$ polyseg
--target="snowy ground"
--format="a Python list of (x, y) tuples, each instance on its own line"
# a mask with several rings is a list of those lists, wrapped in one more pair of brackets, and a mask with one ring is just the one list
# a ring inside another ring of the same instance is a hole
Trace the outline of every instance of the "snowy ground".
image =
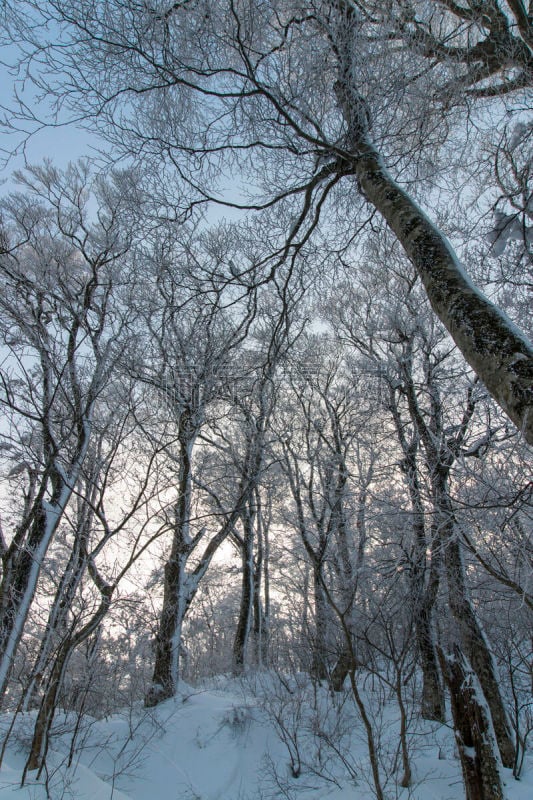
[[(48, 760), (48, 788), (31, 780), (20, 790), (20, 779), (34, 715), (20, 715), (13, 730), (0, 773), (0, 800), (31, 800), (73, 798), (80, 800), (266, 800), (277, 798), (295, 800), (370, 800), (373, 796), (365, 736), (348, 695), (331, 699), (325, 691), (317, 694), (304, 679), (280, 682), (274, 675), (257, 678), (253, 687), (230, 679), (218, 679), (198, 689), (183, 685), (177, 698), (149, 711), (138, 707), (103, 721), (86, 720), (78, 734), (72, 768), (66, 766), (76, 720), (73, 715), (62, 715), (56, 722), (56, 730)], [(441, 726), (412, 722), (409, 737), (414, 777), (410, 790), (399, 787), (397, 713), (394, 703), (368, 688), (365, 698), (378, 734), (383, 781), (387, 798), (422, 800), (458, 800), (464, 796), (451, 731)], [(529, 800), (533, 795), (533, 768), (518, 782), (505, 770), (506, 789), (509, 800)], [(5, 714), (1, 721), (4, 732), (10, 720)]]

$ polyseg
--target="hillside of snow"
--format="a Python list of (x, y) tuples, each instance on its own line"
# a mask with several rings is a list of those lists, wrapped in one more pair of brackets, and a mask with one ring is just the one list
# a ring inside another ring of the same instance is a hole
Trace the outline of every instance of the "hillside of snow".
[[(0, 800), (31, 800), (72, 798), (79, 800), (270, 800), (281, 797), (290, 800), (366, 800), (375, 797), (364, 729), (349, 693), (332, 696), (323, 688), (314, 686), (304, 676), (288, 678), (266, 674), (247, 682), (222, 677), (196, 688), (183, 684), (177, 697), (152, 710), (138, 706), (103, 720), (76, 717), (73, 713), (58, 715), (46, 772), (38, 781), (32, 772), (21, 790), (20, 784), (35, 713), (20, 714), (12, 727), (0, 772)], [(382, 783), (386, 799), (457, 800), (465, 796), (451, 729), (411, 718), (408, 739), (413, 777), (410, 788), (400, 788), (401, 766), (398, 711), (393, 699), (370, 685), (364, 687), (363, 700), (374, 725)], [(504, 769), (508, 800), (529, 800), (533, 795), (533, 770), (529, 764), (518, 782)], [(13, 719), (10, 715), (0, 717), (3, 739)]]

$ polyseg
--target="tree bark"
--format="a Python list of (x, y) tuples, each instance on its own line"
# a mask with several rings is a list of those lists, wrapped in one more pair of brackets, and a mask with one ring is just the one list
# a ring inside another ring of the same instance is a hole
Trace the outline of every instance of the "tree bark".
[(28, 538), (20, 543), (13, 542), (3, 561), (4, 568), (0, 590), (0, 704), (6, 692), (16, 651), (21, 638), (37, 586), (42, 564), (72, 492), (71, 486), (64, 484), (58, 492), (58, 496), (55, 503), (47, 503), (43, 500), (36, 502), (35, 516), (29, 532)]
[[(412, 512), (413, 546), (413, 563), (411, 577), (413, 611), (416, 638), (423, 678), (421, 705), (422, 718), (441, 722), (445, 722), (445, 701), (443, 684), (440, 676), (433, 621), (433, 611), (439, 590), (441, 557), (439, 552), (441, 544), (438, 537), (433, 538), (431, 566), (428, 571), (426, 554), (427, 544), (425, 514), (419, 478), (419, 466), (417, 462), (417, 456), (419, 452), (419, 436), (414, 434), (412, 442), (407, 442), (394, 390), (390, 387), (389, 407), (393, 416), (397, 434), (404, 456), (401, 466), (407, 484)], [(414, 413), (412, 421), (416, 431), (417, 421)]]
[(311, 675), (318, 680), (325, 680), (329, 679), (329, 657), (331, 654), (329, 644), (330, 620), (329, 608), (327, 600), (324, 594), (323, 583), (321, 575), (321, 565), (313, 564), (313, 585), (315, 604), (315, 624), (314, 635), (312, 645), (312, 652)]
[(242, 582), (240, 608), (238, 622), (233, 645), (233, 671), (235, 675), (241, 674), (245, 668), (248, 651), (248, 647), (252, 623), (254, 602), (255, 602), (254, 567), (254, 511), (249, 506), (243, 516), (243, 538), (241, 544), (242, 576)]
[(350, 673), (351, 671), (355, 671), (357, 667), (357, 662), (353, 656), (350, 649), (347, 645), (343, 649), (331, 673), (330, 680), (333, 691), (338, 692), (342, 692), (346, 678)]
[(186, 565), (194, 547), (190, 534), (190, 523), (192, 488), (192, 449), (200, 427), (195, 424), (194, 412), (188, 408), (180, 416), (178, 437), (179, 445), (178, 496), (174, 511), (175, 516), (172, 533), (172, 543), (169, 557), (164, 569), (164, 585), (163, 602), (156, 639), (155, 660), (151, 684), (145, 699), (145, 707), (152, 707), (175, 694), (179, 673), (179, 660), (183, 619), (192, 598), (187, 576)]
[(502, 762), (507, 768), (512, 768), (515, 762), (515, 748), (512, 732), (501, 693), (494, 663), (487, 641), (477, 619), (469, 599), (464, 576), (464, 570), (459, 543), (454, 539), (449, 539), (446, 544), (445, 558), (450, 607), (459, 632), (462, 647), (472, 666), (481, 686), (488, 705)]
[(460, 757), (467, 800), (505, 800), (500, 774), (496, 744), (488, 710), (483, 701), (483, 697), (475, 675), (457, 646), (452, 657), (440, 653), (442, 669), (450, 694), (455, 733)]
[(58, 586), (48, 617), (47, 623), (37, 656), (31, 670), (29, 680), (25, 690), (22, 708), (25, 712), (35, 706), (39, 687), (44, 672), (47, 668), (52, 651), (60, 633), (66, 629), (66, 621), (71, 608), (73, 600), (86, 568), (87, 562), (87, 545), (91, 522), (87, 519), (82, 522), (80, 531), (76, 536), (73, 549), (69, 557), (69, 561)]
[(189, 553), (174, 553), (165, 565), (164, 572), (164, 593), (163, 602), (156, 639), (156, 647), (154, 667), (151, 684), (145, 699), (145, 707), (152, 707), (175, 695), (179, 674), (179, 662), (183, 621), (190, 601), (186, 584), (186, 564)]
[(62, 687), (65, 673), (72, 655), (76, 649), (94, 633), (106, 615), (109, 609), (113, 592), (115, 587), (110, 584), (102, 588), (102, 599), (96, 611), (86, 624), (75, 634), (68, 636), (58, 650), (39, 709), (34, 728), (32, 743), (22, 778), (23, 784), (28, 771), (39, 770), (39, 775), (45, 763), (49, 742), (49, 735), (57, 707), (57, 698)]
[[(490, 712), (502, 761), (505, 766), (512, 767), (515, 757), (515, 749), (504, 703), (500, 692), (496, 669), (488, 643), (468, 597), (468, 592), (464, 574), (461, 549), (457, 536), (457, 524), (449, 488), (449, 474), (467, 430), (475, 408), (470, 392), (460, 427), (454, 439), (445, 435), (443, 409), (439, 393), (429, 372), (427, 378), (427, 388), (431, 395), (430, 421), (428, 426), (419, 407), (412, 372), (411, 345), (403, 357), (403, 376), (409, 410), (424, 445), (431, 486), (433, 510), (433, 552), (439, 562), (443, 552), (448, 591), (449, 607), (457, 627), (457, 634), (462, 648), (474, 670), (484, 693)], [(432, 569), (436, 567), (435, 558), (432, 559)]]
[(497, 309), (473, 284), (464, 271), (447, 239), (406, 192), (394, 180), (387, 170), (380, 156), (366, 135), (358, 135), (355, 146), (354, 171), (365, 197), (379, 211), (396, 235), (421, 279), (433, 309), (456, 343), (466, 360), (485, 385), (492, 396), (523, 434), (527, 442), (533, 445), (533, 346), (501, 310)]
[[(254, 599), (253, 610), (253, 632), (255, 665), (260, 669), (268, 665), (269, 653), (269, 608), (270, 604), (269, 591), (269, 558), (268, 535), (268, 524), (263, 521), (260, 504), (259, 506), (258, 521), (258, 528), (257, 553), (254, 565), (254, 574), (253, 578), (254, 586), (253, 595)], [(264, 603), (262, 599), (262, 586), (264, 586), (263, 596)], [(259, 492), (255, 493), (259, 500)]]

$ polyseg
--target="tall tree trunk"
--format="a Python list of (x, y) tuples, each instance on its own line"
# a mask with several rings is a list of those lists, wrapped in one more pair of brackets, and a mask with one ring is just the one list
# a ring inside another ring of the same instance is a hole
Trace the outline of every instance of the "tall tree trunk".
[(450, 695), (455, 734), (460, 757), (467, 800), (505, 800), (500, 774), (498, 752), (489, 712), (484, 702), (483, 694), (480, 690), (477, 679), (460, 649), (456, 647), (453, 655), (445, 656), (441, 651), (440, 655), (443, 671)]
[(39, 651), (32, 667), (27, 685), (25, 689), (22, 709), (26, 711), (34, 707), (39, 687), (55, 644), (62, 632), (64, 633), (68, 616), (77, 590), (85, 571), (87, 561), (86, 557), (88, 536), (90, 526), (87, 519), (87, 524), (82, 526), (81, 535), (77, 535), (74, 544), (66, 569), (62, 576), (49, 613), (46, 627), (40, 644)]
[(156, 639), (154, 668), (151, 684), (145, 699), (145, 707), (151, 707), (175, 695), (179, 674), (179, 661), (183, 621), (194, 590), (188, 585), (187, 562), (194, 548), (190, 533), (190, 523), (192, 488), (192, 450), (199, 429), (194, 424), (193, 412), (188, 408), (182, 414), (179, 421), (179, 435), (178, 496), (174, 511), (175, 515), (170, 555), (164, 569), (164, 583), (163, 602)]
[(321, 571), (321, 566), (313, 563), (313, 586), (315, 605), (315, 622), (312, 649), (311, 675), (318, 680), (329, 680), (329, 660), (332, 656), (331, 649), (331, 617), (327, 600), (324, 593)]
[(454, 618), (461, 646), (479, 681), (488, 705), (503, 765), (512, 769), (515, 759), (515, 748), (511, 728), (501, 693), (495, 664), (486, 638), (469, 598), (465, 578), (461, 547), (457, 539), (453, 509), (447, 490), (444, 477), (437, 478), (437, 493), (435, 499), (438, 524), (444, 548), (444, 557), (450, 609)]
[(365, 197), (379, 212), (395, 234), (422, 281), (433, 310), (451, 335), (466, 360), (485, 385), (492, 396), (523, 434), (529, 443), (533, 445), (533, 346), (504, 313), (495, 307), (473, 284), (465, 272), (447, 239), (409, 195), (392, 177), (371, 140), (368, 107), (358, 90), (354, 76), (359, 69), (354, 41), (358, 13), (352, 4), (343, 0), (338, 5), (339, 17), (335, 45), (338, 62), (337, 100), (346, 125), (345, 145), (346, 155), (338, 160), (339, 173), (354, 174)]
[(464, 574), (461, 551), (457, 536), (457, 525), (449, 489), (449, 473), (465, 435), (475, 408), (470, 392), (459, 429), (454, 438), (445, 435), (443, 410), (438, 388), (433, 382), (431, 372), (427, 371), (427, 388), (431, 397), (430, 421), (428, 426), (419, 407), (412, 375), (411, 342), (401, 363), (410, 413), (424, 444), (427, 465), (430, 476), (434, 520), (433, 551), (439, 560), (443, 551), (448, 591), (449, 607), (455, 622), (459, 643), (474, 670), (484, 693), (489, 707), (502, 761), (505, 766), (512, 767), (515, 757), (515, 749), (504, 703), (500, 693), (495, 665), (486, 639), (469, 599)]
[(178, 683), (180, 650), (182, 642), (182, 626), (190, 600), (187, 578), (186, 566), (189, 553), (174, 553), (171, 559), (164, 566), (164, 589), (163, 602), (156, 639), (156, 645), (154, 667), (151, 684), (145, 699), (145, 707), (152, 707), (165, 700), (174, 696)]
[[(473, 284), (464, 271), (447, 239), (406, 192), (392, 178), (369, 138), (353, 120), (354, 112), (347, 109), (344, 114), (352, 123), (353, 168), (365, 197), (379, 211), (398, 238), (421, 279), (433, 309), (456, 343), (466, 360), (485, 385), (492, 396), (523, 434), (526, 440), (533, 445), (533, 346), (504, 313), (495, 307)], [(360, 97), (346, 98), (362, 113)]]
[(254, 523), (255, 513), (253, 509), (248, 506), (243, 517), (243, 538), (241, 543), (242, 577), (242, 583), (239, 616), (233, 646), (233, 671), (236, 676), (244, 672), (248, 651), (248, 647), (251, 631), (255, 598), (254, 565), (254, 542), (255, 538)]
[[(339, 655), (330, 675), (331, 688), (336, 692), (342, 692), (347, 675), (356, 670), (358, 665), (356, 654), (354, 631), (355, 631), (355, 606), (358, 593), (359, 581), (364, 565), (367, 540), (366, 509), (368, 490), (373, 475), (373, 466), (371, 465), (359, 491), (356, 525), (358, 537), (356, 561), (354, 568), (351, 544), (349, 540), (345, 503), (345, 493), (348, 476), (344, 455), (340, 460), (339, 481), (337, 489), (337, 499), (335, 512), (336, 534), (340, 565), (339, 579), (343, 606), (343, 624), (344, 634)], [(337, 442), (337, 455), (340, 456), (340, 442)]]
[(460, 546), (455, 539), (447, 543), (445, 557), (450, 607), (458, 629), (462, 646), (472, 666), (481, 686), (489, 708), (502, 762), (507, 767), (512, 768), (515, 762), (515, 747), (510, 724), (501, 693), (495, 664), (487, 641), (470, 601), (466, 587)]
[(260, 561), (254, 568), (254, 592), (253, 625), (254, 661), (257, 668), (262, 669), (268, 665), (268, 617), (266, 603), (264, 607), (261, 597), (262, 573), (262, 565)]
[(67, 637), (62, 643), (57, 652), (40, 705), (34, 728), (33, 737), (29, 755), (24, 770), (22, 781), (23, 784), (28, 771), (39, 770), (39, 774), (45, 764), (49, 743), (49, 735), (57, 707), (57, 699), (63, 684), (65, 673), (74, 651), (95, 632), (106, 615), (109, 609), (113, 592), (115, 587), (110, 584), (102, 588), (102, 599), (96, 611), (86, 624), (76, 633)]
[(70, 488), (63, 486), (56, 503), (39, 502), (28, 538), (18, 546), (10, 548), (4, 563), (4, 570), (0, 592), (0, 701), (4, 698), (17, 648), (21, 638), (35, 592), (43, 561), (71, 494)]
[(422, 718), (445, 722), (445, 701), (443, 684), (440, 675), (433, 620), (433, 612), (439, 589), (441, 557), (440, 553), (441, 541), (437, 531), (433, 537), (431, 566), (428, 570), (426, 554), (428, 544), (426, 535), (425, 514), (419, 481), (417, 459), (419, 437), (415, 436), (412, 443), (408, 444), (402, 431), (401, 421), (396, 407), (395, 421), (404, 454), (402, 468), (406, 478), (412, 508), (413, 550), (413, 564), (411, 578), (413, 609), (416, 639), (423, 679), (421, 706)]
[(436, 647), (433, 620), (433, 609), (434, 603), (431, 599), (429, 602), (422, 602), (418, 607), (416, 614), (416, 638), (420, 659), (423, 683), (422, 687), (421, 714), (424, 719), (433, 720), (441, 722), (445, 722), (445, 702), (443, 686), (439, 670)]
[(269, 633), (270, 599), (269, 573), (270, 569), (269, 548), (269, 524), (271, 512), (271, 499), (268, 500), (268, 516), (265, 516), (265, 510), (262, 503), (260, 490), (256, 489), (255, 493), (257, 512), (257, 551), (254, 566), (254, 609), (253, 632), (255, 665), (260, 669), (268, 666), (269, 658)]
[(426, 555), (427, 542), (425, 529), (423, 505), (417, 475), (411, 475), (410, 490), (413, 509), (414, 561), (411, 580), (416, 638), (423, 678), (421, 708), (422, 718), (445, 722), (445, 703), (444, 690), (439, 668), (434, 629), (433, 613), (438, 594), (442, 559), (440, 552), (442, 541), (437, 530), (433, 538), (431, 565), (428, 570)]

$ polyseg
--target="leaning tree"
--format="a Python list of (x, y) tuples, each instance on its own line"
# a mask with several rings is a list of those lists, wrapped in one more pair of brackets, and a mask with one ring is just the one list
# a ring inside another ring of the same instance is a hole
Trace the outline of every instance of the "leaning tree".
[[(474, 160), (480, 146), (500, 141), (498, 122), (518, 116), (532, 79), (532, 26), (525, 4), (508, 0), (363, 3), (353, 0), (195, 0), (142, 2), (58, 0), (17, 3), (10, 16), (10, 40), (24, 42), (19, 74), (34, 79), (60, 121), (65, 111), (96, 126), (121, 154), (134, 154), (163, 174), (167, 166), (180, 176), (181, 188), (175, 207), (212, 201), (259, 211), (282, 203), (289, 219), (283, 238), (272, 236), (278, 258), (294, 257), (304, 246), (324, 215), (336, 217), (338, 250), (356, 234), (365, 214), (379, 212), (397, 237), (421, 279), (434, 310), (489, 391), (529, 442), (533, 442), (532, 394), (533, 356), (530, 341), (474, 286), (444, 232), (423, 209), (421, 203), (432, 208), (444, 175), (446, 184), (458, 170), (468, 182), (465, 148)], [(43, 122), (21, 105), (18, 114), (25, 124)], [(161, 180), (169, 204), (168, 185)]]

